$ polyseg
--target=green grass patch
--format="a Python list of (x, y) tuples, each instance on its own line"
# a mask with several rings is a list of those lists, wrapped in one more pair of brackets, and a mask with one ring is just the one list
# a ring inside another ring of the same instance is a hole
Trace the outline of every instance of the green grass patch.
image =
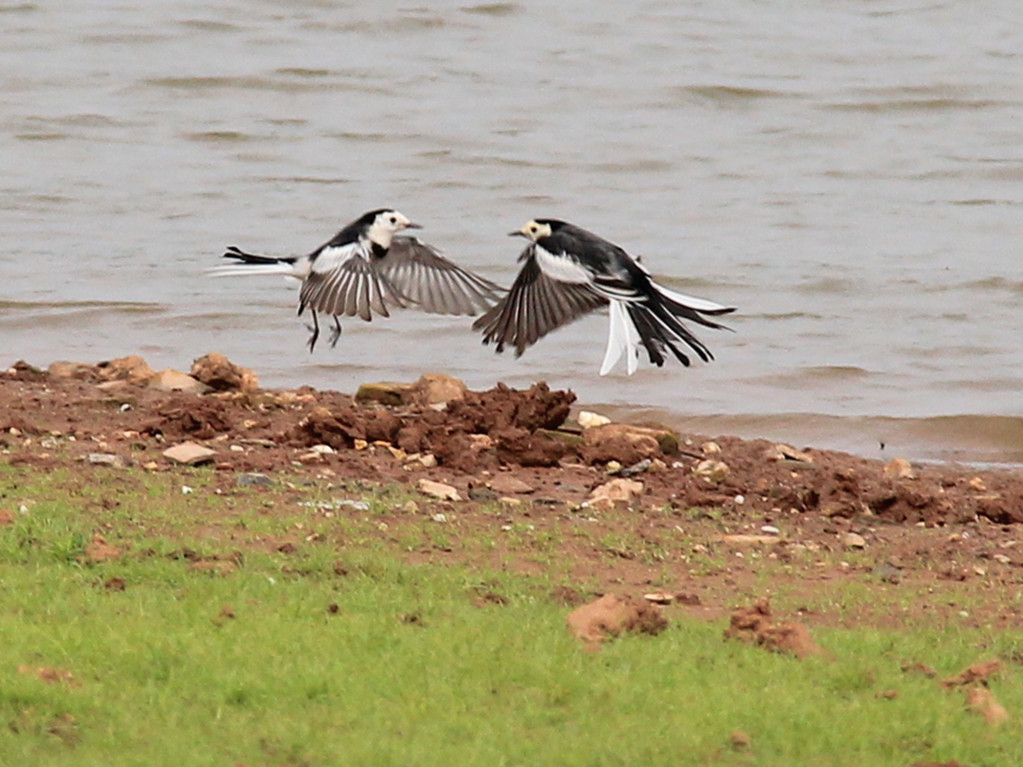
[[(549, 600), (552, 576), (525, 577), (469, 565), (408, 565), (400, 535), (392, 545), (368, 533), (408, 498), (395, 488), (365, 489), (369, 510), (325, 512), (301, 503), (346, 495), (316, 487), (216, 492), (209, 472), (155, 475), (121, 472), (116, 483), (73, 489), (75, 477), (0, 471), (0, 506), (15, 510), (16, 521), (0, 528), (0, 765), (304, 765), (687, 765), (905, 767), (919, 760), (957, 760), (972, 767), (1018, 767), (1023, 755), (1017, 718), (996, 729), (964, 710), (962, 692), (941, 692), (935, 679), (902, 671), (903, 660), (918, 659), (949, 675), (984, 656), (1020, 657), (1018, 637), (964, 629), (818, 629), (813, 634), (829, 655), (801, 661), (721, 639), (723, 624), (679, 619), (658, 637), (624, 637), (589, 655), (565, 631), (566, 608)], [(1010, 713), (1023, 712), (1023, 686), (1016, 683), (1019, 667), (1010, 665), (991, 687)], [(81, 557), (97, 531), (126, 552), (121, 558), (89, 565)], [(456, 543), (456, 528), (443, 528), (421, 514), (422, 538)], [(304, 545), (290, 554), (260, 543), (263, 536), (297, 535)], [(226, 574), (195, 567), (201, 561), (231, 562)], [(735, 730), (748, 735), (749, 748), (732, 745)], [(503, 596), (503, 604), (477, 599), (485, 591)], [(516, 530), (526, 548), (537, 545), (526, 530)], [(545, 552), (556, 539), (540, 539)]]

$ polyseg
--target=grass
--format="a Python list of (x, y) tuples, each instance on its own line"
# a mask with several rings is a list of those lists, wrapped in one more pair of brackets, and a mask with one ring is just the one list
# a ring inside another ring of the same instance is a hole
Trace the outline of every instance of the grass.
[[(0, 469), (0, 508), (29, 508), (0, 530), (0, 765), (289, 765), (681, 765), (905, 767), (919, 760), (957, 760), (972, 767), (1018, 766), (1023, 760), (1018, 722), (992, 727), (964, 710), (962, 692), (942, 692), (934, 679), (900, 670), (905, 659), (920, 659), (947, 676), (984, 657), (1019, 658), (1023, 641), (1013, 635), (964, 628), (818, 629), (813, 634), (830, 655), (801, 661), (721, 639), (722, 624), (677, 618), (659, 637), (624, 637), (589, 655), (564, 631), (565, 608), (547, 598), (558, 574), (527, 577), (477, 565), (405, 564), (402, 554), (409, 526), (423, 527), (422, 540), (456, 542), (456, 528), (393, 510), (409, 500), (398, 488), (362, 489), (370, 511), (325, 513), (300, 502), (355, 495), (316, 487), (216, 492), (212, 475), (202, 471), (163, 475), (124, 472), (108, 475), (114, 482), (80, 485), (80, 476)], [(1010, 665), (991, 688), (1010, 713), (1023, 712), (1023, 685), (1013, 684), (1018, 668)], [(121, 558), (91, 565), (80, 558), (96, 531), (127, 551)], [(195, 559), (225, 556), (242, 550), (239, 568), (223, 576), (194, 568)], [(406, 530), (391, 541), (377, 528), (381, 520), (400, 521)], [(70, 671), (71, 681), (46, 682), (39, 678), (38, 668)], [(264, 543), (289, 536), (303, 544), (290, 554)], [(503, 596), (507, 604), (477, 603), (484, 590)], [(536, 544), (530, 530), (516, 531), (527, 552)], [(865, 589), (847, 600), (876, 600), (878, 591)], [(736, 730), (748, 735), (749, 747), (732, 745)], [(121, 578), (124, 591), (104, 586)]]

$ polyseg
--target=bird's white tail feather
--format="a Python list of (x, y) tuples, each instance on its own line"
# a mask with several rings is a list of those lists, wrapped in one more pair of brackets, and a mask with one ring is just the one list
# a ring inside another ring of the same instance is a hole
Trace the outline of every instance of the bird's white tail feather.
[(214, 277), (231, 276), (274, 275), (296, 276), (294, 265), (287, 263), (272, 263), (270, 264), (239, 264), (216, 267), (206, 270), (207, 274)]
[(638, 330), (623, 305), (620, 310), (623, 317), (623, 321), (625, 325), (627, 338), (626, 351), (627, 374), (631, 376), (638, 370), (640, 346), (640, 338)]
[(600, 376), (607, 375), (617, 363), (625, 352), (628, 375), (632, 375), (638, 367), (638, 348), (640, 340), (638, 332), (631, 321), (626, 310), (624, 303), (619, 301), (611, 301), (609, 307), (609, 333), (605, 355), (599, 372)]
[(729, 308), (711, 301), (690, 296), (673, 291), (666, 288), (659, 284), (655, 285), (659, 292), (668, 298), (676, 302), (698, 311), (723, 311)]

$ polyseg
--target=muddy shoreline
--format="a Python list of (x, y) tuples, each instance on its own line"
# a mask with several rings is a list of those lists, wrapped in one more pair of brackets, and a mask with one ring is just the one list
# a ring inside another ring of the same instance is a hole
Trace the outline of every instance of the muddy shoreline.
[[(368, 384), (355, 394), (310, 389), (265, 390), (254, 375), (212, 354), (197, 361), (193, 374), (154, 372), (137, 357), (105, 364), (55, 363), (45, 370), (19, 362), (0, 375), (0, 462), (15, 467), (76, 472), (84, 482), (104, 482), (105, 472), (136, 469), (171, 474), (202, 464), (225, 490), (279, 476), (341, 488), (366, 484), (402, 486), (421, 499), (419, 512), (457, 520), (458, 531), (589, 527), (563, 550), (585, 592), (639, 591), (670, 577), (675, 588), (689, 592), (691, 609), (721, 616), (741, 593), (759, 597), (767, 562), (790, 591), (832, 580), (862, 579), (883, 588), (981, 583), (992, 597), (984, 619), (1019, 626), (1019, 609), (1004, 604), (1023, 582), (1023, 472), (864, 459), (840, 452), (718, 435), (680, 434), (655, 424), (606, 423), (586, 415), (582, 429), (574, 394), (537, 384), (525, 391), (499, 385), (482, 392), (469, 391), (458, 381), (439, 374), (400, 384)], [(450, 547), (407, 552), (410, 561), (479, 556)], [(510, 555), (524, 573), (535, 570), (538, 563), (520, 552)], [(396, 536), (404, 521), (398, 510), (382, 535)], [(195, 457), (178, 458), (167, 451), (185, 445), (199, 450)], [(947, 599), (932, 609), (954, 615), (956, 603)]]

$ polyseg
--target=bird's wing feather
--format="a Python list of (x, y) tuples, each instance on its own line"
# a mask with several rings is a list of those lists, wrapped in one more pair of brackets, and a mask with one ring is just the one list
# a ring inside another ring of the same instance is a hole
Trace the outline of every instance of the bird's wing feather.
[(498, 285), (455, 264), (431, 246), (411, 237), (398, 237), (393, 240), (387, 254), (374, 262), (374, 269), (396, 292), (422, 310), (432, 313), (459, 315), (474, 315), (486, 310), (496, 303), (504, 291)]
[(405, 300), (382, 279), (373, 267), (363, 248), (357, 242), (339, 246), (326, 246), (318, 252), (312, 262), (312, 267), (301, 288), (300, 297), (300, 308), (308, 307), (336, 316), (358, 316), (367, 321), (371, 320), (374, 311), (383, 316), (389, 316), (388, 305), (405, 306)]
[(484, 332), (484, 343), (496, 342), (498, 352), (507, 344), (515, 345), (517, 357), (529, 346), (550, 332), (590, 312), (607, 304), (607, 300), (583, 284), (559, 282), (548, 277), (539, 267), (532, 246), (527, 250), (525, 262), (509, 292), (502, 300), (474, 323), (473, 329)]

